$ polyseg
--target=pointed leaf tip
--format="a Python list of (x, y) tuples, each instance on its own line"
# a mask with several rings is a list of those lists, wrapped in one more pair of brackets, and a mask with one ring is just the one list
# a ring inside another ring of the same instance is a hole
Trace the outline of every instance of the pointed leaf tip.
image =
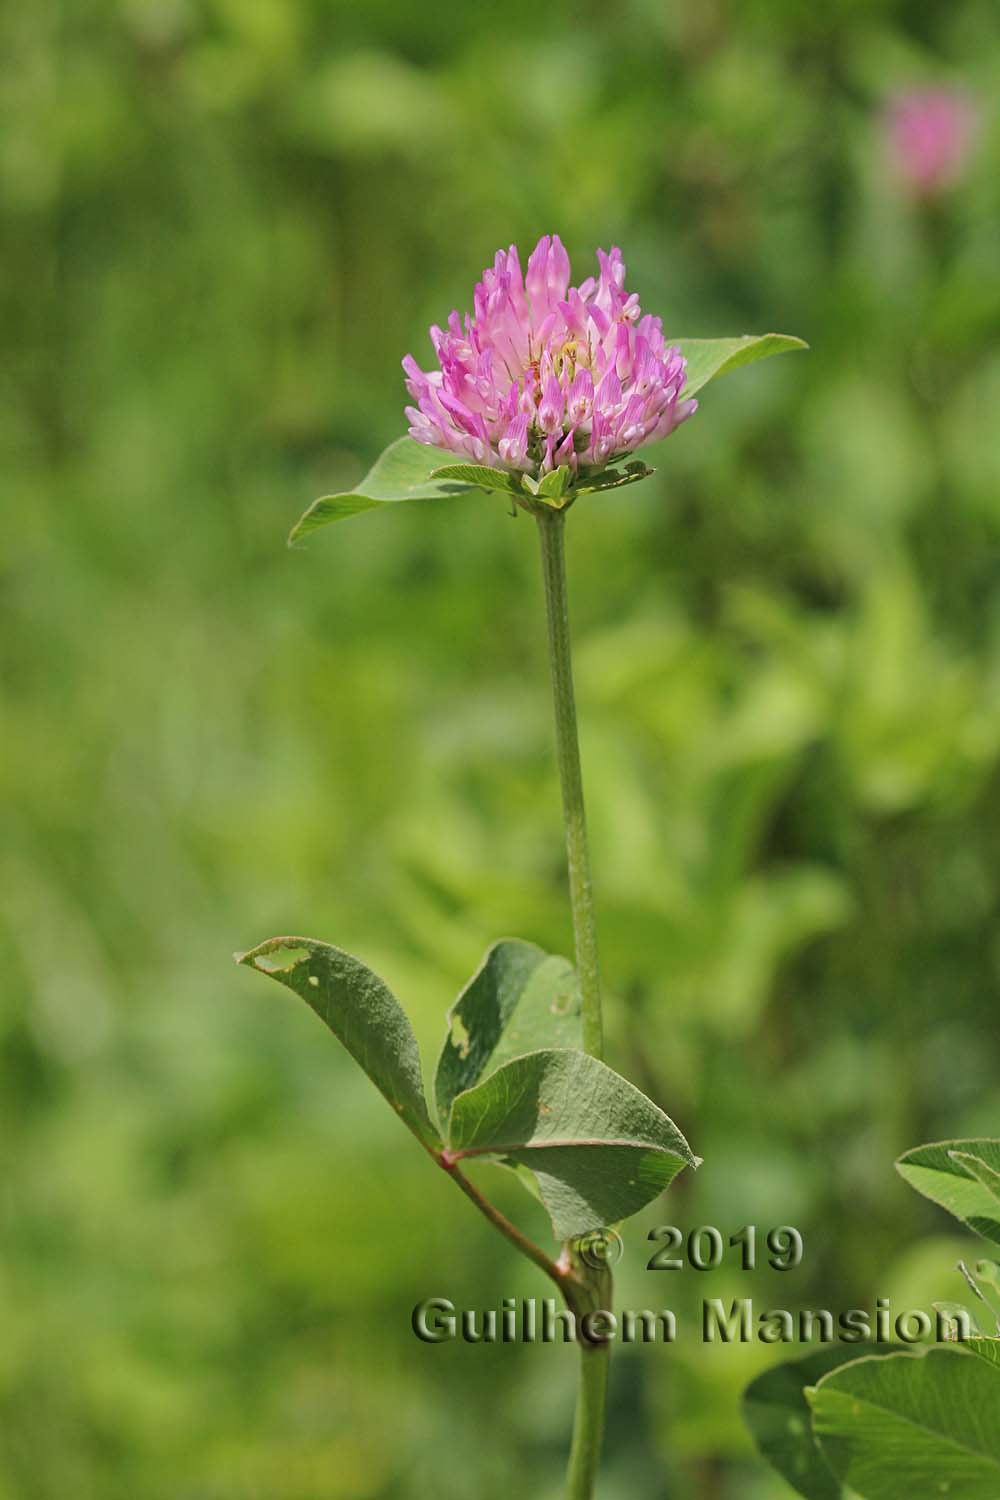
[(781, 353), (808, 349), (808, 343), (794, 336), (767, 333), (718, 339), (670, 339), (668, 343), (679, 350), (687, 361), (686, 382), (682, 395), (682, 400), (693, 396), (712, 380), (731, 371)]
[[(432, 1154), (438, 1152), (443, 1142), (430, 1117), (425, 1098), (418, 1048), (412, 1028), (400, 1004), (382, 980), (351, 954), (313, 939), (287, 936), (270, 939), (241, 955), (239, 962), (269, 976), (300, 996), (351, 1054), (415, 1136)], [(284, 966), (271, 968), (259, 961), (280, 952), (290, 959)]]
[(656, 470), (639, 461), (626, 464), (624, 471), (611, 467), (580, 479), (574, 487), (574, 496), (599, 492), (628, 485), (652, 476)]
[(433, 479), (433, 473), (447, 456), (443, 451), (419, 444), (407, 436), (396, 440), (385, 449), (364, 479), (350, 491), (320, 497), (306, 511), (289, 533), (289, 546), (328, 524), (389, 504), (412, 500), (441, 498), (470, 493), (474, 488), (473, 484)]
[(544, 1049), (515, 1058), (453, 1100), (448, 1145), (457, 1158), (484, 1155), (501, 1157), (533, 1172), (557, 1239), (566, 1240), (633, 1215), (659, 1194), (685, 1165), (694, 1166), (697, 1159), (673, 1122), (639, 1090), (600, 1061), (581, 1051)]
[(938, 1142), (914, 1148), (902, 1155), (896, 1163), (896, 1169), (905, 1180), (920, 1193), (947, 1210), (963, 1223), (994, 1244), (1000, 1244), (1000, 1139), (978, 1138)]

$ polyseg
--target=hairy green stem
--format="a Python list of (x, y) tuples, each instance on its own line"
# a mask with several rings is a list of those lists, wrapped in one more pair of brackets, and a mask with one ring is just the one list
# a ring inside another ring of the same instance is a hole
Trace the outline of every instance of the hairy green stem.
[(594, 908), (573, 684), (564, 549), (565, 512), (547, 507), (536, 512), (541, 546), (551, 675), (555, 711), (556, 741), (566, 836), (570, 898), (574, 931), (576, 966), (581, 989), (584, 1050), (596, 1057), (603, 1057), (603, 1029)]
[[(603, 1028), (595, 917), (573, 683), (564, 544), (565, 511), (547, 508), (536, 510), (541, 549), (551, 676), (555, 715), (557, 757), (561, 784), (576, 965), (581, 991), (584, 1050), (600, 1059), (603, 1055)], [(567, 1500), (593, 1500), (604, 1430), (609, 1348), (582, 1342), (578, 1391), (566, 1492)], [(600, 1306), (600, 1291), (610, 1291), (610, 1273), (595, 1275), (577, 1262), (574, 1267), (576, 1285), (565, 1288), (568, 1303), (578, 1314), (589, 1305)], [(566, 1245), (563, 1256), (574, 1262), (573, 1247)]]
[(610, 1266), (599, 1261), (592, 1263), (585, 1259), (580, 1247), (571, 1243), (566, 1246), (560, 1260), (567, 1273), (564, 1295), (584, 1332), (580, 1344), (579, 1380), (572, 1443), (567, 1476), (566, 1500), (593, 1500), (603, 1438), (610, 1349), (608, 1343), (588, 1341), (585, 1320), (588, 1313), (610, 1309), (612, 1301), (612, 1276)]
[(567, 1500), (592, 1500), (601, 1453), (610, 1346), (589, 1341), (581, 1327), (586, 1313), (611, 1306), (611, 1275), (608, 1267), (586, 1265), (569, 1243), (557, 1263), (513, 1225), (471, 1182), (452, 1160), (441, 1156), (440, 1163), (463, 1192), (511, 1244), (554, 1281), (577, 1320), (580, 1355), (580, 1371), (572, 1442), (567, 1477)]

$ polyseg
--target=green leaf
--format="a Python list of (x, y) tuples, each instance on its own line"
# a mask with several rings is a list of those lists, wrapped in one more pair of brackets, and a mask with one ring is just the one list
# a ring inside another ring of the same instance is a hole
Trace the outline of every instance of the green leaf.
[(896, 1163), (897, 1170), (918, 1192), (945, 1208), (961, 1221), (991, 1242), (1000, 1243), (1000, 1139), (970, 1139), (928, 1144), (906, 1152)]
[[(338, 1038), (422, 1144), (436, 1154), (443, 1144), (427, 1110), (417, 1043), (406, 1014), (384, 982), (356, 958), (335, 947), (311, 939), (278, 936), (235, 958), (237, 962), (265, 973), (300, 996)], [(280, 954), (287, 949), (285, 965), (273, 968), (264, 962), (268, 956)]]
[(517, 1056), (543, 1048), (581, 1048), (581, 999), (574, 968), (567, 959), (546, 953), (535, 944), (509, 939), (494, 944), (487, 952), (482, 964), (447, 1015), (449, 1030), (438, 1061), (435, 1083), (435, 1098), (442, 1123), (447, 1121), (456, 1095), (475, 1086), (486, 1073)]
[(517, 476), (511, 472), (469, 463), (453, 463), (433, 469), (430, 476), (433, 481), (452, 480), (493, 492), (497, 492), (519, 497), (525, 494)]
[[(760, 1453), (791, 1486), (808, 1500), (841, 1500), (842, 1488), (823, 1457), (812, 1427), (811, 1413), (805, 1391), (827, 1373), (858, 1358), (858, 1347), (832, 1346), (818, 1349), (801, 1359), (784, 1362), (764, 1372), (747, 1387), (743, 1399), (743, 1416)], [(874, 1352), (890, 1353), (894, 1346), (881, 1344), (868, 1347)]]
[(592, 479), (584, 478), (574, 486), (574, 495), (578, 495), (599, 492), (633, 483), (653, 475), (656, 471), (641, 462), (628, 463), (623, 472), (612, 468), (596, 473)]
[(433, 471), (440, 467), (443, 454), (440, 450), (419, 444), (406, 436), (389, 444), (365, 478), (351, 491), (319, 498), (307, 510), (289, 534), (289, 542), (293, 543), (326, 525), (386, 504), (419, 499), (434, 499), (470, 493), (472, 485), (431, 478)]
[(983, 1335), (965, 1340), (958, 1346), (963, 1350), (967, 1351), (994, 1367), (1000, 1370), (1000, 1337)]
[[(352, 490), (319, 498), (306, 511), (290, 533), (290, 544), (329, 524), (386, 504), (418, 499), (444, 498), (478, 489), (513, 495), (523, 494), (524, 485), (517, 475), (481, 465), (440, 461), (448, 454), (405, 437), (393, 441), (377, 460), (367, 476)], [(685, 396), (690, 396), (716, 376), (774, 354), (808, 347), (801, 339), (774, 334), (715, 340), (674, 340), (688, 362)], [(625, 474), (572, 487), (567, 465), (545, 476), (528, 490), (558, 506), (568, 494), (588, 493), (634, 482), (654, 471), (631, 464)]]
[(668, 339), (669, 346), (678, 348), (687, 361), (686, 382), (682, 395), (684, 399), (692, 396), (712, 380), (733, 370), (776, 354), (809, 348), (804, 341), (795, 337), (770, 333), (762, 335), (746, 335), (738, 337), (709, 340), (703, 339)]
[(952, 1150), (951, 1155), (953, 1160), (961, 1164), (990, 1194), (1000, 1210), (1000, 1172), (995, 1169), (976, 1155), (964, 1151)]
[(598, 1060), (582, 1052), (546, 1049), (513, 1059), (454, 1100), (450, 1117), (449, 1154), (453, 1159), (484, 1155), (502, 1157), (532, 1170), (558, 1239), (572, 1238), (632, 1215), (652, 1200), (685, 1165), (698, 1165), (687, 1143), (670, 1119), (635, 1087)]
[(814, 1428), (827, 1462), (841, 1481), (867, 1500), (939, 1500), (944, 1495), (956, 1500), (996, 1500), (1000, 1493), (1000, 1371), (956, 1349), (936, 1348), (919, 1359), (906, 1354), (857, 1360), (827, 1375), (807, 1394), (813, 1411)]
[(561, 508), (561, 504), (572, 488), (572, 476), (568, 465), (562, 465), (544, 474), (532, 488), (538, 498), (550, 503), (555, 508)]

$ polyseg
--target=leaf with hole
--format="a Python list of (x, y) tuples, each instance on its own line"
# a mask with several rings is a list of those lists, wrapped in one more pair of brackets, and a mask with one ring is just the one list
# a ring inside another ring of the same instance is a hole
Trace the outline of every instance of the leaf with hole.
[(698, 1166), (698, 1160), (673, 1122), (639, 1090), (600, 1061), (583, 1052), (546, 1049), (513, 1059), (453, 1100), (449, 1129), (449, 1156), (454, 1160), (482, 1156), (505, 1158), (532, 1170), (558, 1240), (572, 1238), (635, 1214), (665, 1188), (685, 1165)]
[(955, 1348), (939, 1347), (918, 1358), (907, 1354), (857, 1360), (826, 1375), (807, 1394), (813, 1413), (814, 1428), (826, 1461), (841, 1482), (867, 1500), (939, 1500), (944, 1495), (956, 1500), (997, 1500), (1000, 1495), (1000, 1370)]
[[(362, 1068), (414, 1135), (435, 1154), (443, 1144), (426, 1107), (417, 1042), (406, 1014), (384, 982), (360, 961), (344, 951), (316, 940), (296, 937), (273, 938), (236, 957), (237, 962), (268, 975), (304, 999)], [(267, 959), (285, 958), (276, 968), (268, 964)]]
[(566, 958), (548, 954), (534, 944), (507, 938), (491, 946), (475, 974), (447, 1015), (449, 1029), (438, 1061), (435, 1082), (435, 1098), (441, 1121), (446, 1124), (456, 1095), (476, 1085), (486, 1073), (519, 1055), (545, 1048), (580, 1048), (582, 1036), (580, 991), (573, 966)]
[(1000, 1244), (1000, 1139), (962, 1139), (924, 1145), (906, 1152), (896, 1163), (897, 1170), (917, 1191), (946, 1209), (963, 1223), (994, 1244)]

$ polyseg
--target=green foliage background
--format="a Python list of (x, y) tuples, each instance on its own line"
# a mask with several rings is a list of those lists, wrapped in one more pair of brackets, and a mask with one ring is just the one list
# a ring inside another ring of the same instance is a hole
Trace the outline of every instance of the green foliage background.
[[(389, 980), (413, 1016), (426, 1061), (439, 1047), (443, 1012), (492, 939), (508, 932), (566, 952), (569, 942), (533, 528), (487, 497), (364, 517), (287, 553), (285, 531), (315, 494), (352, 485), (401, 426), (401, 354), (426, 355), (426, 326), (467, 303), (496, 246), (559, 230), (580, 269), (598, 245), (622, 244), (632, 285), (678, 336), (788, 330), (813, 346), (708, 389), (697, 417), (653, 455), (656, 479), (576, 507), (568, 537), (581, 705), (609, 1016), (609, 1059), (670, 1110), (706, 1164), (627, 1228), (619, 1304), (678, 1309), (678, 1345), (616, 1352), (605, 1496), (779, 1500), (738, 1421), (738, 1391), (779, 1350), (702, 1348), (695, 1309), (704, 1294), (794, 1307), (962, 1295), (953, 1277), (949, 1221), (894, 1177), (892, 1158), (926, 1138), (1000, 1134), (997, 1004), (1000, 805), (1000, 355), (1000, 147), (988, 102), (1000, 96), (992, 3), (624, 0), (612, 7), (279, 0), (38, 0), (3, 11), (3, 451), (0, 925), (5, 955), (0, 1016), (0, 1500), (416, 1500), (559, 1493), (575, 1360), (559, 1348), (422, 1347), (409, 1331), (411, 1305), (431, 1293), (476, 1307), (547, 1291), (428, 1163), (315, 1019), (228, 958), (275, 931), (305, 931), (355, 951)], [(981, 102), (981, 136), (967, 177), (936, 206), (915, 205), (887, 171), (882, 111), (893, 88), (926, 80), (962, 83)], [(798, 1273), (646, 1273), (646, 1230), (662, 1222), (747, 1223), (800, 1226), (807, 1255)], [(481, 1178), (540, 1236), (541, 1212), (486, 1167)]]

